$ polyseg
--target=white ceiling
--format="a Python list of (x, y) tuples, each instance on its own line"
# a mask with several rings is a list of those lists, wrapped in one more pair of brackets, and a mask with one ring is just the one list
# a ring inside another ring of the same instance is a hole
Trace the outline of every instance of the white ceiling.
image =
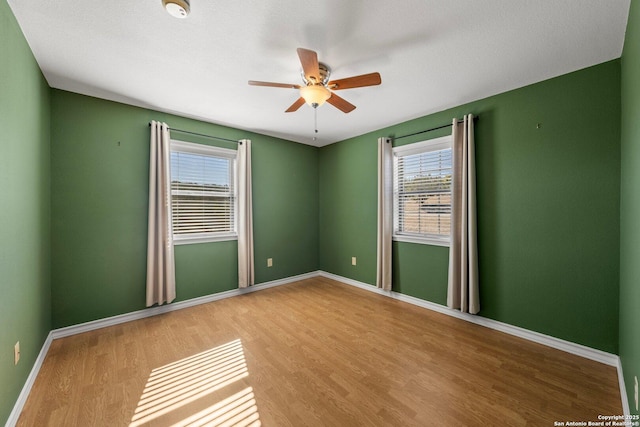
[[(7, 0), (10, 5), (47, 80), (52, 87), (262, 133), (312, 145), (320, 146), (620, 57), (622, 51), (630, 0), (313, 0), (192, 0), (192, 13), (186, 20), (175, 19), (165, 12), (160, 0), (105, 1)], [(299, 96), (296, 90), (248, 86), (248, 79), (301, 84), (300, 66), (296, 51), (299, 46), (318, 51), (319, 60), (331, 66), (334, 80), (375, 71), (381, 72), (382, 86), (343, 90), (338, 94), (358, 107), (347, 115), (327, 104), (318, 109), (318, 137), (315, 142), (313, 108), (304, 106), (294, 113), (283, 113)]]

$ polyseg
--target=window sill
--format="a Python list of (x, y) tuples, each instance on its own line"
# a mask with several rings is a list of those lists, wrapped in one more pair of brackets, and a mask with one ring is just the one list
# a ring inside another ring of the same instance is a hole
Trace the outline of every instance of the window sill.
[(203, 243), (238, 240), (237, 234), (233, 233), (228, 233), (222, 234), (222, 233), (214, 236), (210, 235), (195, 235), (187, 236), (183, 235), (179, 236), (175, 236), (173, 242), (174, 246), (179, 245), (192, 244)]
[(437, 246), (450, 247), (450, 237), (426, 237), (420, 236), (398, 235), (394, 235), (392, 239), (394, 241), (411, 243)]

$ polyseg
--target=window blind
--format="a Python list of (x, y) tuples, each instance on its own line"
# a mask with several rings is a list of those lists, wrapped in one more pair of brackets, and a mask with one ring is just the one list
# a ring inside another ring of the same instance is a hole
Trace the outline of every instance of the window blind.
[(439, 149), (408, 154), (396, 154), (394, 165), (394, 222), (395, 234), (402, 235), (427, 236), (431, 235), (442, 236), (449, 236), (451, 227), (451, 193), (452, 159), (451, 148)]
[(218, 233), (236, 233), (235, 213), (236, 200), (234, 184), (234, 176), (235, 158), (231, 157), (181, 151), (171, 151), (171, 187), (173, 231), (175, 236)]

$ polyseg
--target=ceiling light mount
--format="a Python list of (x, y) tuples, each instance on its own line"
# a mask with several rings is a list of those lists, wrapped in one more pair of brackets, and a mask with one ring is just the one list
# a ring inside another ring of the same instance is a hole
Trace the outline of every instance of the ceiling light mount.
[(177, 18), (185, 18), (189, 15), (190, 11), (190, 0), (162, 0), (163, 6), (168, 13), (173, 16)]

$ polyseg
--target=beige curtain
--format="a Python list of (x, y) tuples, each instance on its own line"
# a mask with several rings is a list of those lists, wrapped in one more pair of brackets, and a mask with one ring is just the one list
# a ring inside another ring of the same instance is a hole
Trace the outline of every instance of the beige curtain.
[(477, 244), (475, 155), (473, 115), (469, 114), (459, 123), (457, 119), (453, 120), (452, 131), (453, 143), (452, 212), (451, 241), (449, 259), (448, 293), (447, 302), (449, 307), (476, 315), (480, 311), (479, 296)]
[(393, 179), (393, 157), (391, 139), (387, 138), (378, 138), (378, 195), (377, 218), (377, 269), (376, 286), (384, 290), (390, 291), (392, 287), (392, 235), (393, 221), (392, 217)]
[(151, 306), (155, 304), (159, 305), (173, 301), (176, 295), (175, 286), (174, 256), (172, 239), (173, 235), (171, 216), (170, 181), (170, 141), (168, 124), (152, 121), (151, 125), (150, 148), (150, 169), (149, 192), (147, 265), (146, 300), (146, 305)]
[(254, 256), (253, 233), (252, 208), (251, 147), (251, 140), (239, 140), (237, 159), (238, 187), (238, 270), (239, 288), (244, 288), (254, 285)]

